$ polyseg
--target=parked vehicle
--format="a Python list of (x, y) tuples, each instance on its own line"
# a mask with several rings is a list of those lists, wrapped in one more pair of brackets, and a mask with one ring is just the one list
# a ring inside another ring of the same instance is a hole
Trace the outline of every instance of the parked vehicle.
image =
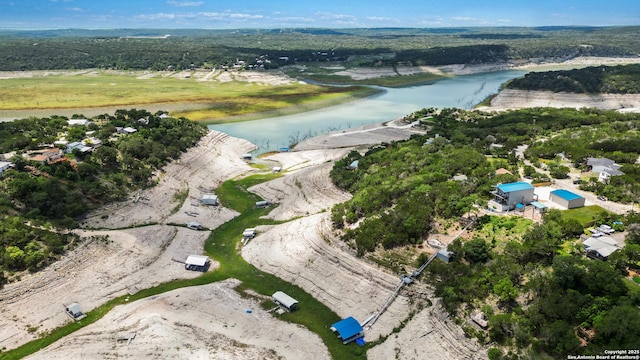
[(615, 230), (611, 227), (609, 225), (603, 224), (596, 229), (597, 230), (606, 234), (610, 234), (615, 232)]
[(592, 237), (599, 237), (604, 235), (604, 233), (600, 231), (599, 230), (594, 228), (590, 228), (589, 231), (590, 232)]
[(607, 201), (607, 198), (603, 196), (598, 196), (597, 199), (603, 201)]

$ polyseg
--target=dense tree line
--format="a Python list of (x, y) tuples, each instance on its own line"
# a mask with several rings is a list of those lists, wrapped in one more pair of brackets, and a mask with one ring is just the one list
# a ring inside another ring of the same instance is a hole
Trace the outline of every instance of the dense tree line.
[[(377, 146), (363, 154), (354, 151), (336, 163), (329, 176), (337, 186), (353, 194), (352, 199), (333, 208), (332, 220), (335, 227), (342, 230), (344, 238), (361, 256), (385, 248), (419, 243), (428, 238), (436, 224), (457, 219), (485, 203), (494, 184), (518, 180), (517, 176), (494, 174), (497, 167), (506, 167), (516, 174), (519, 164), (512, 151), (520, 144), (532, 145), (526, 155), (534, 160), (546, 154), (552, 159), (562, 151), (567, 157), (609, 156), (630, 161), (622, 168), (630, 173), (601, 186), (613, 186), (631, 193), (638, 188), (638, 166), (630, 163), (637, 158), (635, 139), (640, 120), (637, 114), (621, 114), (610, 111), (537, 108), (492, 114), (451, 109), (425, 109), (406, 117), (410, 121), (419, 119), (430, 128), (427, 136), (413, 136), (410, 140)], [(634, 347), (640, 334), (637, 326), (640, 322), (640, 291), (625, 284), (623, 277), (629, 268), (637, 269), (640, 262), (640, 218), (636, 212), (623, 217), (604, 212), (595, 219), (596, 224), (620, 222), (629, 228), (626, 248), (613, 254), (608, 262), (585, 258), (578, 237), (584, 233), (584, 226), (577, 219), (565, 218), (559, 210), (550, 210), (545, 214), (543, 223), (537, 224), (521, 218), (482, 216), (475, 223), (469, 241), (456, 240), (447, 247), (454, 254), (452, 263), (433, 262), (427, 270), (444, 307), (452, 314), (466, 318), (474, 311), (481, 311), (488, 317), (488, 332), (466, 329), (485, 343), (493, 342), (499, 348), (512, 350), (509, 355), (495, 347), (491, 354), (492, 359), (516, 359), (543, 353), (554, 358), (565, 358), (569, 354), (601, 354), (604, 349), (628, 349)], [(496, 151), (489, 146), (495, 143), (505, 144)], [(466, 174), (466, 180), (452, 178), (458, 174)], [(535, 175), (535, 169), (531, 167), (524, 174)], [(545, 137), (546, 141), (533, 143), (537, 137)], [(421, 264), (427, 256), (421, 256), (417, 263)], [(581, 347), (582, 338), (589, 346)]]
[(522, 78), (513, 79), (506, 87), (512, 89), (535, 90), (541, 90), (559, 92), (586, 93), (594, 94), (599, 93), (630, 94), (635, 94), (640, 93), (640, 64), (632, 64), (623, 66), (601, 66), (578, 69), (543, 72), (534, 72), (528, 73)]
[[(73, 238), (50, 230), (38, 230), (42, 228), (60, 227), (64, 228), (76, 226), (76, 220), (90, 209), (126, 196), (131, 190), (153, 186), (153, 174), (195, 144), (208, 131), (204, 127), (182, 118), (178, 119), (164, 116), (162, 112), (152, 114), (144, 110), (117, 110), (114, 115), (102, 115), (92, 119), (92, 123), (87, 126), (69, 127), (66, 117), (32, 118), (0, 123), (0, 152), (16, 151), (16, 155), (11, 158), (15, 168), (6, 171), (0, 181), (3, 191), (0, 195), (0, 207), (3, 215), (0, 219), (0, 232), (2, 239), (0, 250), (0, 275), (3, 271), (36, 270), (55, 258)], [(28, 150), (39, 149), (45, 144), (52, 144), (60, 134), (66, 133), (68, 137), (75, 132), (81, 133), (80, 141), (88, 131), (103, 144), (90, 152), (81, 152), (75, 148), (63, 161), (48, 163), (33, 162), (22, 154)], [(137, 129), (134, 133), (118, 136), (116, 129), (126, 127)]]
[(320, 29), (232, 30), (81, 30), (17, 32), (5, 31), (0, 33), (0, 70), (75, 69), (83, 68), (175, 70), (229, 66), (242, 59), (247, 65), (261, 65), (267, 68), (299, 63), (337, 61), (349, 63), (356, 58), (355, 64), (370, 66), (406, 64), (431, 65), (496, 62), (547, 58), (564, 59), (580, 56), (631, 56), (640, 52), (640, 47), (635, 40), (637, 28), (564, 28), (548, 30), (527, 28), (377, 29), (354, 29), (326, 30)]
[[(487, 334), (477, 333), (481, 340), (510, 348), (521, 349), (505, 359), (527, 358), (528, 355), (545, 353), (561, 360), (570, 354), (602, 354), (605, 349), (633, 349), (640, 335), (640, 312), (637, 307), (640, 303), (640, 292), (625, 285), (620, 273), (640, 261), (640, 247), (629, 242), (625, 249), (615, 255), (624, 259), (621, 267), (615, 263), (586, 259), (578, 252), (562, 253), (561, 248), (583, 231), (581, 226), (563, 218), (559, 210), (552, 210), (545, 215), (544, 223), (531, 226), (520, 239), (504, 239), (498, 251), (495, 242), (489, 243), (479, 237), (466, 242), (454, 241), (448, 248), (456, 255), (451, 263), (434, 262), (427, 270), (445, 307), (453, 314), (463, 310), (466, 304), (483, 311), (488, 318), (489, 329)], [(504, 227), (508, 222), (503, 219), (486, 217), (476, 223), (476, 228)], [(620, 220), (634, 225), (640, 220), (635, 212)], [(587, 347), (581, 347), (580, 337), (588, 340)], [(493, 358), (503, 358), (502, 352), (497, 351)], [(490, 305), (497, 300), (498, 307)]]

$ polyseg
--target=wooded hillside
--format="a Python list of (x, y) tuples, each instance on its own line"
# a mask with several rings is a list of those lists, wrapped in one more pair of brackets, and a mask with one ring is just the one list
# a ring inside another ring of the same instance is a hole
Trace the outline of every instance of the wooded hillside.
[(530, 72), (521, 78), (513, 79), (507, 86), (507, 88), (514, 89), (580, 93), (597, 94), (601, 93), (624, 94), (636, 94), (640, 93), (640, 64), (633, 64), (622, 66), (605, 66), (589, 67), (581, 69), (543, 72)]
[(607, 28), (591, 27), (560, 27), (556, 28), (461, 28), (439, 29), (350, 29), (204, 30), (92, 30), (0, 31), (0, 70), (82, 69), (86, 68), (175, 70), (232, 66), (242, 61), (241, 66), (275, 67), (297, 63), (340, 62), (350, 66), (371, 66), (407, 64), (426, 65), (497, 63), (510, 60), (553, 59), (564, 60), (578, 56), (631, 56), (640, 53), (640, 46), (636, 40), (638, 28), (632, 27)]
[[(14, 165), (0, 177), (0, 210), (0, 287), (5, 279), (5, 271), (12, 273), (27, 269), (34, 271), (46, 265), (62, 253), (75, 237), (56, 229), (76, 227), (76, 220), (90, 209), (128, 196), (131, 191), (153, 185), (153, 174), (194, 145), (207, 132), (206, 128), (184, 119), (169, 118), (162, 113), (152, 114), (144, 110), (128, 110), (119, 110), (112, 116), (107, 114), (95, 118), (85, 125), (69, 125), (67, 117), (32, 118), (0, 123), (0, 153), (15, 154), (8, 160)], [(41, 154), (55, 152), (55, 158), (42, 158)], [(54, 144), (59, 139), (66, 142)], [(68, 147), (75, 143), (73, 150)]]

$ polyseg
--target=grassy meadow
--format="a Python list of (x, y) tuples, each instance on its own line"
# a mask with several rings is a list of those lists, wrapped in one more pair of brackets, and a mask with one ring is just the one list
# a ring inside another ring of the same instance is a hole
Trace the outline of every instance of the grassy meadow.
[(43, 74), (7, 77), (0, 79), (0, 112), (16, 111), (51, 110), (103, 108), (144, 108), (148, 105), (165, 104), (173, 116), (183, 116), (195, 121), (201, 121), (211, 123), (235, 117), (233, 121), (244, 120), (242, 116), (261, 113), (273, 113), (278, 116), (282, 111), (293, 113), (340, 103), (371, 94), (371, 90), (359, 87), (327, 87), (294, 82), (282, 85), (271, 85), (267, 83), (252, 83), (244, 81), (219, 81), (214, 77), (206, 81), (200, 81), (194, 77), (182, 77), (168, 76), (164, 73), (87, 71), (87, 72)]

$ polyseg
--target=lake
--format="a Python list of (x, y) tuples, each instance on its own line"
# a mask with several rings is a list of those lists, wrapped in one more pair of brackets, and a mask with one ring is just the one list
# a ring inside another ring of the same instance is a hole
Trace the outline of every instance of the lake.
[(397, 119), (420, 109), (432, 107), (439, 108), (452, 107), (470, 109), (491, 95), (497, 93), (502, 84), (513, 78), (522, 76), (527, 72), (513, 70), (467, 75), (444, 79), (431, 84), (401, 88), (382, 88), (382, 93), (352, 102), (308, 112), (278, 117), (234, 123), (209, 125), (209, 129), (221, 131), (235, 137), (246, 139), (258, 146), (257, 153), (277, 150), (282, 147), (289, 147), (293, 140), (314, 136), (327, 132)]

